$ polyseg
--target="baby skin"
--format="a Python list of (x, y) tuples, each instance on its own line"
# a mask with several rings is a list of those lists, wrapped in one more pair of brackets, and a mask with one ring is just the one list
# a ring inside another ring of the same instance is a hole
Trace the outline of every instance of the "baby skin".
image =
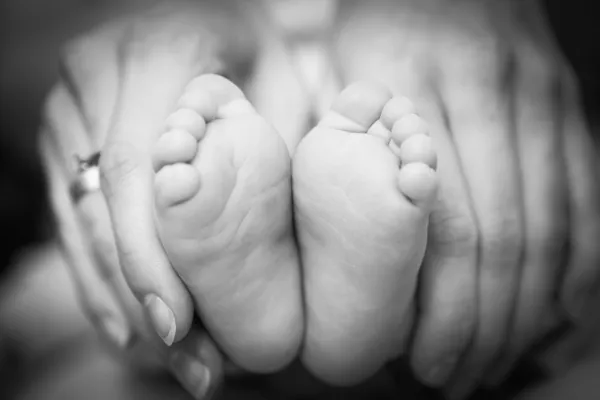
[[(342, 92), (322, 121), (301, 141), (291, 165), (289, 154), (277, 132), (259, 116), (239, 88), (221, 76), (205, 75), (192, 80), (179, 100), (178, 108), (167, 120), (167, 128), (154, 149), (156, 223), (163, 245), (174, 267), (191, 292), (203, 322), (230, 358), (238, 365), (255, 373), (279, 370), (296, 356), (303, 338), (302, 361), (316, 376), (332, 384), (349, 385), (367, 378), (401, 350), (406, 318), (414, 293), (416, 279), (425, 248), (428, 217), (437, 187), (435, 169), (436, 159), (424, 122), (414, 113), (413, 105), (405, 98), (392, 96), (384, 87), (357, 82)], [(292, 174), (295, 222), (303, 266), (305, 313), (303, 317), (300, 269), (292, 222)]]
[(300, 142), (293, 159), (293, 186), (296, 226), (303, 264), (306, 310), (306, 334), (302, 356), (303, 364), (318, 377), (332, 384), (349, 385), (360, 382), (376, 372), (387, 361), (401, 352), (406, 332), (419, 269), (426, 245), (428, 218), (437, 189), (436, 158), (425, 122), (415, 114), (413, 104), (404, 97), (394, 97), (386, 88), (373, 84), (360, 82), (351, 85), (341, 93), (318, 125)]
[(178, 103), (178, 109), (167, 118), (165, 132), (157, 141), (152, 157), (155, 174), (155, 215), (158, 232), (173, 267), (187, 286), (196, 303), (197, 311), (212, 335), (231, 359), (242, 368), (255, 372), (271, 372), (281, 368), (296, 357), (303, 333), (303, 318), (299, 260), (293, 232), (291, 197), (291, 162), (287, 148), (277, 132), (258, 114), (239, 88), (223, 77), (216, 75), (201, 75), (188, 84)]

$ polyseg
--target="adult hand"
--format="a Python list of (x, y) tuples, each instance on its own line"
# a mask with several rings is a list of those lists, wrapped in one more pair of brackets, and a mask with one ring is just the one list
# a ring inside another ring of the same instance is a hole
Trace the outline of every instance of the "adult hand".
[[(503, 369), (514, 362), (530, 345), (557, 324), (564, 309), (574, 318), (597, 285), (600, 272), (600, 250), (594, 242), (600, 233), (600, 191), (595, 164), (596, 153), (584, 119), (574, 76), (559, 53), (544, 18), (544, 11), (538, 2), (417, 0), (395, 1), (385, 0), (378, 2), (341, 2), (339, 35), (335, 44), (345, 80), (371, 79), (385, 82), (397, 93), (411, 96), (428, 122), (439, 153), (438, 169), (442, 188), (438, 205), (431, 218), (429, 243), (420, 278), (418, 319), (411, 349), (412, 367), (423, 382), (437, 386), (446, 385), (449, 393), (458, 398), (468, 393), (493, 366)], [(555, 301), (557, 292), (560, 296), (560, 307)]]
[[(48, 98), (42, 140), (42, 150), (48, 173), (52, 203), (57, 219), (59, 234), (85, 310), (95, 327), (120, 348), (126, 348), (135, 336), (153, 344), (157, 354), (161, 356), (188, 391), (198, 398), (205, 398), (218, 383), (221, 373), (221, 359), (214, 344), (204, 331), (192, 325), (193, 305), (187, 290), (172, 270), (155, 232), (151, 210), (151, 169), (147, 155), (178, 95), (185, 84), (201, 71), (211, 72), (220, 67), (216, 59), (218, 44), (211, 29), (218, 25), (225, 29), (223, 8), (210, 11), (183, 3), (171, 2), (128, 17), (122, 17), (69, 43), (62, 54), (62, 78)], [(69, 196), (69, 184), (75, 177), (74, 155), (88, 156), (101, 149), (102, 192), (88, 193), (76, 204)], [(169, 347), (157, 340), (159, 335)]]

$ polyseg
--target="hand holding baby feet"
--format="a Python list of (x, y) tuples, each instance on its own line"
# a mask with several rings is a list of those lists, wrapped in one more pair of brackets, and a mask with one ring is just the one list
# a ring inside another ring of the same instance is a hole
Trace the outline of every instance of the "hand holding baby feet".
[(417, 276), (426, 245), (428, 217), (437, 191), (436, 158), (425, 122), (416, 115), (412, 103), (406, 98), (393, 96), (387, 89), (373, 84), (361, 82), (350, 86), (341, 93), (321, 122), (300, 143), (293, 160), (293, 181), (295, 216), (303, 266), (307, 310), (306, 335), (302, 358), (305, 365), (318, 377), (332, 384), (348, 385), (360, 382), (376, 372), (384, 363), (401, 352), (407, 328), (406, 320), (415, 290)]
[(298, 259), (292, 225), (290, 158), (286, 146), (275, 130), (260, 117), (238, 87), (223, 77), (215, 75), (202, 75), (188, 85), (178, 103), (179, 108), (167, 120), (167, 130), (157, 141), (153, 155), (155, 172), (155, 216), (160, 237), (174, 268), (188, 287), (204, 323), (225, 352), (241, 367), (256, 372), (270, 372), (283, 367), (296, 355), (303, 331), (301, 293)]

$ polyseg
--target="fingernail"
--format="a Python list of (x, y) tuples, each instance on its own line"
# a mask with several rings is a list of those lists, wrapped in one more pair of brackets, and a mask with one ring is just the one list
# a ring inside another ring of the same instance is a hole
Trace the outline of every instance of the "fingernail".
[(130, 342), (131, 336), (130, 330), (122, 323), (119, 322), (116, 318), (112, 317), (105, 317), (101, 322), (101, 328), (108, 339), (109, 340), (120, 349), (126, 348)]
[(162, 299), (155, 295), (151, 294), (146, 297), (145, 302), (145, 306), (153, 326), (158, 334), (167, 346), (171, 346), (174, 341), (176, 331), (176, 327), (174, 315), (170, 308), (166, 305)]
[(194, 398), (199, 399), (208, 400), (206, 397), (209, 391), (211, 380), (211, 374), (209, 369), (198, 360), (193, 358), (190, 356), (181, 352), (175, 352), (170, 358), (169, 363), (172, 371), (179, 381)]
[(449, 374), (455, 366), (456, 362), (456, 358), (452, 358), (438, 363), (429, 369), (424, 378), (427, 384), (432, 386), (437, 387), (445, 383)]

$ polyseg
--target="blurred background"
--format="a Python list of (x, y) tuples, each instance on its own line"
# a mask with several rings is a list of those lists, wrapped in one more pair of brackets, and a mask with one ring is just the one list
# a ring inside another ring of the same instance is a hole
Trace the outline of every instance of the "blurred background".
[[(57, 78), (59, 46), (65, 41), (110, 16), (125, 1), (113, 0), (2, 0), (0, 4), (0, 227), (4, 230), (0, 244), (0, 399), (18, 398), (122, 398), (117, 394), (95, 394), (86, 389), (86, 376), (102, 376), (101, 382), (125, 381), (132, 374), (109, 355), (100, 350), (78, 306), (63, 262), (54, 243), (37, 149), (37, 131), (40, 121), (40, 109), (45, 95)], [(600, 101), (600, 14), (593, 12), (594, 2), (583, 0), (548, 0), (547, 4), (552, 24), (563, 49), (575, 68), (582, 83), (590, 120), (595, 126), (598, 115), (595, 111)], [(126, 398), (146, 398), (149, 393), (159, 394), (173, 383), (164, 381), (162, 386), (147, 382), (136, 386)], [(57, 365), (54, 361), (57, 357), (69, 359), (48, 376), (48, 369)], [(54, 377), (59, 375), (70, 380), (61, 387), (56, 387)], [(86, 366), (76, 371), (68, 368), (73, 364)], [(164, 391), (166, 397), (173, 398), (173, 391)], [(73, 391), (73, 387), (81, 388), (82, 392)]]

